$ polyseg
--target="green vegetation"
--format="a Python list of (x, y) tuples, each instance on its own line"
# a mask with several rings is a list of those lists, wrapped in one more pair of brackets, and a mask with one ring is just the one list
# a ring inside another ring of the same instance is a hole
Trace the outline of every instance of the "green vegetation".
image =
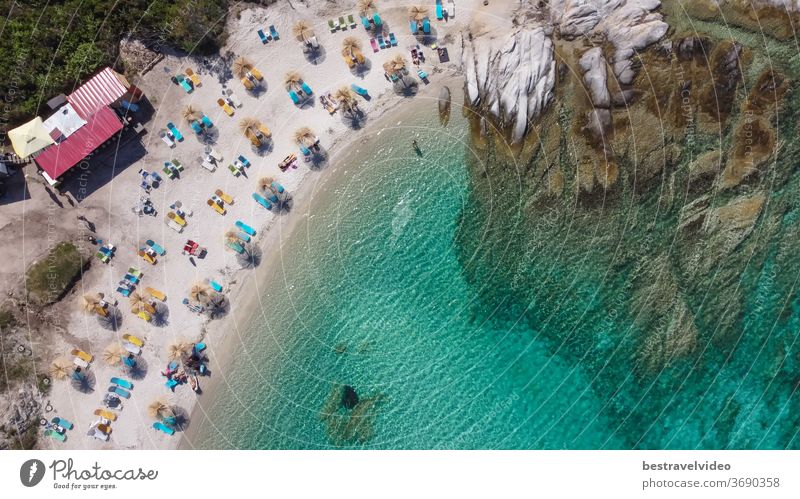
[(30, 297), (42, 304), (50, 303), (60, 298), (76, 278), (78, 278), (84, 266), (84, 261), (80, 252), (76, 246), (71, 243), (63, 242), (55, 246), (44, 259), (34, 264), (28, 269), (26, 277), (27, 290)]
[(0, 309), (0, 331), (4, 331), (8, 328), (12, 327), (16, 324), (16, 320), (14, 316), (12, 311), (7, 309)]
[(13, 126), (38, 114), (46, 101), (57, 94), (70, 91), (101, 67), (118, 65), (119, 42), (125, 35), (130, 34), (156, 49), (165, 46), (171, 46), (190, 53), (207, 54), (217, 51), (224, 40), (224, 27), (227, 10), (227, 0), (127, 0), (123, 2), (107, 0), (70, 0), (17, 2), (13, 0), (0, 0), (0, 8), (5, 18), (0, 41), (0, 75), (0, 94), (6, 97), (4, 113), (0, 122), (0, 129)]

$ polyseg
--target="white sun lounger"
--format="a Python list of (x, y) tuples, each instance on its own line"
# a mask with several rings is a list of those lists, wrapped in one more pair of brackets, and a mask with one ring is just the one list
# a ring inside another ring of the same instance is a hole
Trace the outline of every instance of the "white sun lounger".
[(163, 142), (171, 148), (174, 147), (175, 144), (171, 137), (168, 137), (170, 136), (163, 132), (161, 134), (161, 138)]
[(124, 343), (124, 348), (129, 352), (134, 355), (138, 355), (141, 353), (141, 349), (135, 345), (132, 344), (128, 342)]
[(227, 97), (234, 106), (234, 107), (238, 108), (242, 107), (242, 103), (236, 95), (232, 92), (227, 95)]
[(201, 164), (204, 168), (211, 172), (215, 172), (216, 165), (210, 162), (206, 159), (205, 158)]
[(211, 149), (210, 153), (209, 151), (209, 156), (214, 159), (218, 162), (222, 162), (223, 161), (223, 157), (219, 152), (214, 149)]
[(183, 227), (179, 224), (178, 223), (168, 219), (167, 221), (167, 225), (174, 230), (179, 233), (181, 233), (183, 229)]
[(73, 363), (77, 366), (83, 368), (88, 368), (88, 363), (78, 357), (73, 358)]

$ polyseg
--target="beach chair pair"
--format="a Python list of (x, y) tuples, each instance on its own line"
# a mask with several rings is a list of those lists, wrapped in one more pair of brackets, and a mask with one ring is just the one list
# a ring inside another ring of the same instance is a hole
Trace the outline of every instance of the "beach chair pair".
[(251, 236), (255, 236), (256, 235), (256, 231), (251, 227), (240, 220), (236, 220), (235, 224), (237, 228)]
[(226, 210), (212, 199), (208, 199), (207, 201), (207, 205), (211, 207), (218, 213), (221, 215), (225, 215), (226, 214)]
[(218, 105), (220, 106), (227, 115), (232, 116), (234, 115), (234, 109), (227, 103), (221, 98), (217, 100)]
[(260, 195), (257, 193), (253, 193), (252, 196), (255, 201), (263, 207), (268, 210), (272, 210), (272, 204), (270, 203)]
[(234, 204), (234, 198), (226, 193), (220, 189), (216, 189), (215, 191), (215, 195), (219, 197), (224, 203), (230, 205)]
[(201, 82), (198, 75), (194, 73), (194, 71), (190, 68), (188, 68), (184, 71), (186, 75), (191, 81), (194, 86), (197, 87), (201, 85)]
[(174, 138), (179, 142), (183, 141), (183, 136), (179, 130), (177, 128), (172, 122), (168, 122), (166, 126)]

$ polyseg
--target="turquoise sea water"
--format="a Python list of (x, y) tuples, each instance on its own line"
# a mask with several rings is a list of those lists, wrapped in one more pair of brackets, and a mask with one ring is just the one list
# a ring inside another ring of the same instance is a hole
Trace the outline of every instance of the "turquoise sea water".
[[(740, 344), (764, 357), (752, 361), (760, 375), (747, 378), (746, 368), (731, 367), (719, 345), (700, 345), (715, 350), (706, 356), (677, 361), (654, 376), (641, 375), (626, 340), (638, 334), (632, 298), (632, 268), (616, 268), (607, 261), (619, 242), (595, 237), (590, 248), (571, 246), (566, 227), (581, 224), (555, 219), (535, 232), (527, 232), (504, 212), (503, 201), (520, 193), (492, 193), (496, 205), (475, 194), (468, 163), (478, 160), (470, 147), (467, 124), (457, 111), (444, 129), (434, 111), (403, 117), (400, 125), (385, 129), (343, 160), (348, 172), (322, 185), (307, 209), (309, 216), (281, 248), (281, 262), (263, 281), (260, 313), (241, 335), (234, 362), (215, 397), (201, 399), (207, 419), (198, 417), (191, 446), (207, 448), (473, 448), (796, 447), (796, 378), (774, 377), (796, 361), (797, 349), (784, 335), (783, 360), (779, 367), (755, 334)], [(354, 388), (360, 403), (349, 410), (341, 405), (344, 384)], [(763, 300), (781, 301), (785, 294), (765, 289)], [(419, 158), (408, 144), (417, 136), (424, 153)], [(657, 259), (657, 253), (637, 246), (644, 258)], [(726, 366), (733, 370), (722, 380), (713, 376)], [(760, 373), (772, 368), (772, 378)]]

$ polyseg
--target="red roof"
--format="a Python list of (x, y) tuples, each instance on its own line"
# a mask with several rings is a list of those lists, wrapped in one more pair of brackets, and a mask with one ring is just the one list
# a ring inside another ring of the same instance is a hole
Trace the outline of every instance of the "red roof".
[(103, 143), (110, 138), (122, 128), (122, 123), (114, 111), (106, 105), (87, 118), (87, 123), (62, 142), (48, 147), (35, 157), (36, 162), (52, 179), (56, 179), (87, 156)]
[(128, 88), (121, 82), (116, 73), (110, 68), (106, 68), (94, 76), (66, 97), (68, 101), (73, 107), (79, 116), (86, 119), (103, 107), (112, 104), (128, 92)]

